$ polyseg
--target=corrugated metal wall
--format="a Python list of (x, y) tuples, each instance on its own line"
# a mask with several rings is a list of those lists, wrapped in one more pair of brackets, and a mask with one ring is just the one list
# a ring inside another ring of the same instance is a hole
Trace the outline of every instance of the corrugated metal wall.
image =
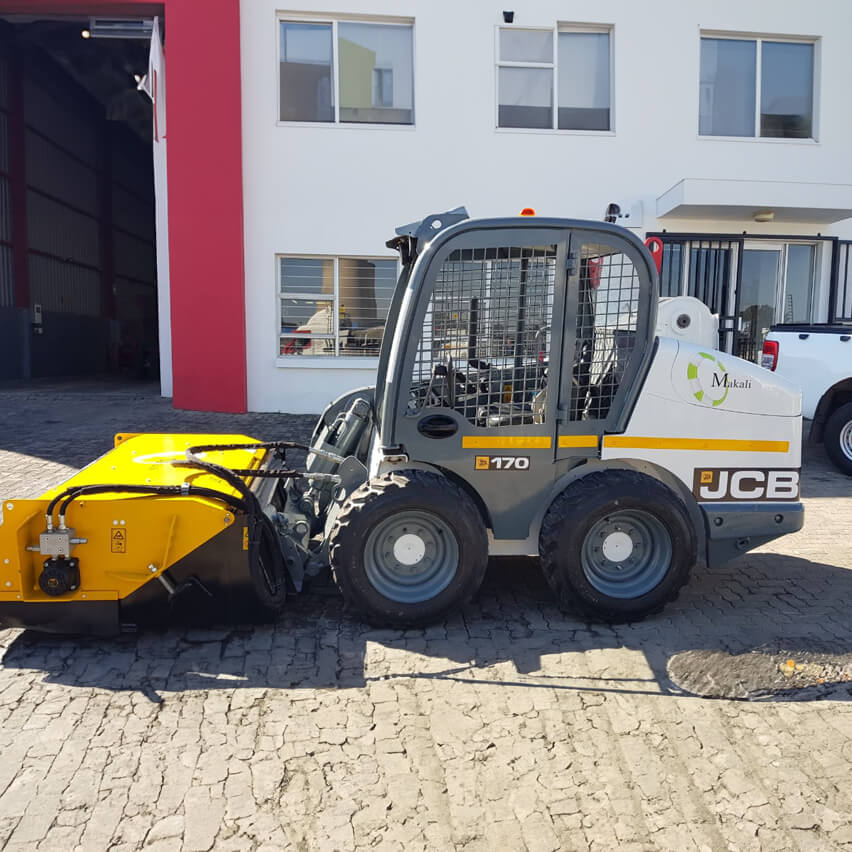
[(29, 248), (28, 266), (31, 305), (40, 304), (44, 311), (96, 317), (104, 315), (101, 284), (103, 264), (98, 189), (102, 164), (98, 134), (104, 131), (90, 104), (66, 97), (50, 87), (50, 78), (35, 78), (36, 71), (31, 65), (24, 79), (25, 152), (27, 181), (27, 213)]
[[(29, 73), (23, 79), (24, 117), (26, 125), (39, 133), (59, 147), (69, 152), (83, 162), (95, 166), (98, 161), (98, 141), (99, 129), (93, 120), (92, 108), (86, 109), (81, 98), (68, 97), (68, 92), (57, 90), (50, 79), (44, 78), (37, 80)], [(30, 66), (27, 71), (34, 72), (34, 68)]]
[(27, 152), (27, 179), (30, 187), (52, 195), (95, 217), (98, 213), (98, 200), (97, 196), (98, 174), (94, 165), (88, 165), (46, 138), (34, 131), (28, 131), (26, 144)]
[(137, 330), (156, 326), (156, 260), (154, 242), (154, 219), (153, 174), (139, 168), (139, 163), (127, 154), (120, 146), (114, 145), (112, 149), (112, 222), (114, 285), (117, 318), (126, 325), (135, 325)]
[[(17, 359), (7, 353), (0, 369), (0, 378), (101, 373), (116, 369), (147, 375), (156, 363), (156, 274), (152, 153), (149, 145), (122, 123), (107, 120), (105, 107), (75, 81), (75, 77), (37, 45), (34, 29), (24, 38), (8, 23), (0, 21), (0, 310), (0, 337)], [(9, 140), (22, 142), (23, 173), (11, 174)], [(31, 308), (41, 306), (42, 326), (32, 328)], [(16, 291), (14, 269), (28, 277)], [(12, 222), (16, 213), (26, 222)]]
[(8, 108), (8, 65), (4, 59), (0, 59), (0, 307), (10, 307), (14, 305), (14, 287), (12, 251), (11, 198), (9, 174), (9, 131)]

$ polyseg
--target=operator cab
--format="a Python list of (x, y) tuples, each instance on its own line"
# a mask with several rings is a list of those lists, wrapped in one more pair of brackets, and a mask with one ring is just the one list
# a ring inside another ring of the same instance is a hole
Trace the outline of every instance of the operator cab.
[[(506, 219), (470, 220), (462, 207), (400, 228), (388, 245), (401, 251), (403, 268), (381, 354), (377, 388), (378, 443), (390, 453), (399, 452), (465, 480), (488, 504), (496, 538), (527, 538), (543, 485), (598, 452), (600, 435), (623, 428), (638, 386), (635, 379), (651, 360), (654, 336), (657, 276), (642, 242), (624, 229), (604, 223), (525, 216)], [(471, 465), (492, 463), (485, 451), (511, 448), (524, 452), (519, 463), (532, 474), (502, 477), (498, 496)], [(470, 449), (483, 450), (477, 461)]]

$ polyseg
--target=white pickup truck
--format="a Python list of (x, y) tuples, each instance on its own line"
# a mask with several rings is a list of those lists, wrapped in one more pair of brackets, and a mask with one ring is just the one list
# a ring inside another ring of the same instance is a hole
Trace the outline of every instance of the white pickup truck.
[(838, 468), (852, 477), (852, 324), (780, 324), (772, 326), (763, 346), (761, 365), (802, 387), (802, 415), (812, 421), (809, 437), (811, 443), (824, 442), (827, 454)]

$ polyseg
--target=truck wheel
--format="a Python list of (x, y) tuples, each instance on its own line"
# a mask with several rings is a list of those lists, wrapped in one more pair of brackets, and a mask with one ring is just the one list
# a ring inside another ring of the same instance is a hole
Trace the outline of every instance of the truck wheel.
[(841, 406), (832, 413), (825, 426), (824, 441), (827, 454), (834, 464), (843, 472), (848, 475), (852, 475), (852, 401)]
[(563, 607), (577, 602), (586, 614), (594, 619), (612, 622), (635, 621), (657, 611), (676, 598), (696, 560), (696, 537), (685, 506), (678, 496), (656, 479), (632, 471), (613, 470), (593, 473), (567, 488), (552, 503), (543, 520), (539, 545), (542, 570)]
[(330, 561), (335, 580), (346, 601), (372, 623), (405, 627), (435, 620), (470, 599), (480, 587), (486, 569), (488, 549), (485, 524), (474, 502), (461, 488), (440, 474), (417, 470), (391, 473), (372, 479), (360, 487), (347, 498), (332, 528), (329, 538)]

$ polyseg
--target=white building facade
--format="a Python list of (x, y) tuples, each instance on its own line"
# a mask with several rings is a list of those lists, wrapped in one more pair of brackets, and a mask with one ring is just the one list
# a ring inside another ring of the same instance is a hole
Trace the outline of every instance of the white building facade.
[(240, 7), (247, 396), (248, 410), (315, 413), (340, 392), (374, 382), (379, 344), (398, 262), (385, 245), (395, 226), (464, 204), (473, 217), (513, 215), (530, 206), (540, 215), (598, 219), (618, 207), (620, 224), (664, 241), (661, 293), (698, 295), (722, 318), (721, 347), (754, 359), (771, 322), (823, 322), (852, 318), (852, 258), (852, 113), (847, 102), (852, 74), (852, 15), (845, 0), (758, 2), (754, 0), (661, 0), (649, 6), (623, 0), (560, 2), (532, 0), (519, 8), (488, 2), (340, 2), (337, 8), (311, 0), (285, 12), (268, 0), (242, 0)]

